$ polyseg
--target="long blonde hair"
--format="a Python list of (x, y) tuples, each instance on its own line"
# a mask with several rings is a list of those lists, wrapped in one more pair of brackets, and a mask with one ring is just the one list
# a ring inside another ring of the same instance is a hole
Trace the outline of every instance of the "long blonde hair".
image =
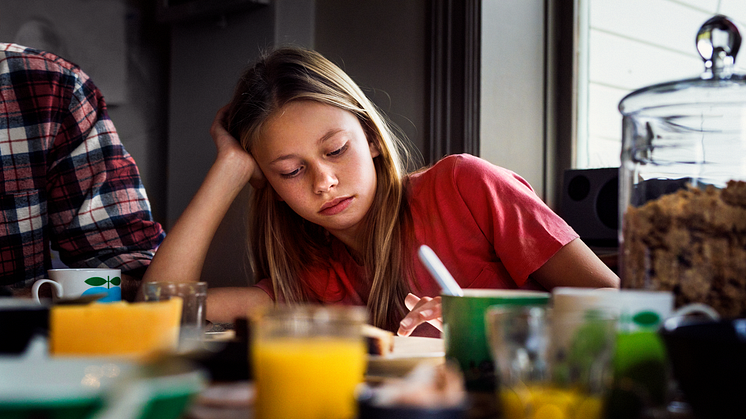
[[(245, 71), (238, 82), (229, 108), (227, 120), (228, 129), (248, 152), (261, 137), (262, 126), (271, 115), (291, 101), (312, 100), (349, 111), (358, 118), (369, 140), (379, 148), (381, 154), (374, 159), (377, 181), (377, 188), (374, 201), (361, 225), (365, 226), (362, 243), (368, 243), (363, 256), (367, 277), (359, 280), (368, 281), (371, 288), (367, 303), (373, 325), (394, 330), (406, 311), (404, 299), (409, 289), (408, 280), (412, 274), (412, 223), (406, 197), (406, 171), (412, 155), (405, 141), (396, 134), (393, 127), (369, 100), (358, 86), (344, 71), (316, 52), (294, 47), (283, 47), (266, 54)], [(291, 303), (308, 301), (310, 297), (304, 283), (304, 272), (309, 268), (329, 267), (330, 255), (328, 235), (324, 229), (303, 219), (284, 202), (277, 199), (271, 185), (255, 191), (251, 201), (249, 231), (252, 267), (257, 278), (271, 278), (276, 300)]]

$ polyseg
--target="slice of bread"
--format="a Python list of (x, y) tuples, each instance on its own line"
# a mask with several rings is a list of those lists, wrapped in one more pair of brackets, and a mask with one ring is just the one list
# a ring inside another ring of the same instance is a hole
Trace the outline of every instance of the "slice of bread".
[(362, 330), (363, 335), (366, 339), (369, 354), (374, 355), (385, 356), (389, 354), (393, 351), (394, 343), (394, 335), (392, 332), (378, 328), (368, 324), (364, 324)]

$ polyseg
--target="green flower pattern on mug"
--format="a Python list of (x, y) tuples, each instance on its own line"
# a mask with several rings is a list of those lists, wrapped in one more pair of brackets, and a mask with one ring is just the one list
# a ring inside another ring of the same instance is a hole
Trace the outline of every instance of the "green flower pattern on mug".
[(107, 278), (97, 277), (91, 277), (85, 280), (85, 283), (91, 286), (97, 286), (95, 287), (106, 285), (107, 290), (112, 286), (119, 286), (121, 283), (121, 277), (114, 277), (110, 279), (107, 275)]
[(643, 311), (636, 314), (632, 317), (632, 321), (636, 324), (642, 327), (655, 327), (662, 321), (658, 313), (650, 311)]

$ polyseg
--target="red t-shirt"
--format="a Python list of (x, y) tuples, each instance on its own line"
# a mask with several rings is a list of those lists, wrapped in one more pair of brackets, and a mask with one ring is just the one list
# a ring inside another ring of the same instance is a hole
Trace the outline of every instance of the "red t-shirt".
[[(538, 269), (563, 246), (579, 236), (537, 196), (529, 184), (515, 173), (473, 156), (463, 154), (446, 157), (429, 169), (410, 175), (409, 201), (414, 224), (415, 246), (411, 251), (411, 257), (415, 259), (415, 277), (410, 284), (411, 291), (420, 296), (438, 296), (441, 289), (417, 257), (417, 250), (422, 243), (431, 247), (462, 288), (512, 288), (543, 289), (528, 276)], [(370, 289), (355, 279), (365, 274), (363, 267), (357, 264), (340, 241), (333, 239), (333, 253), (336, 257), (331, 263), (332, 269), (308, 271), (311, 295), (316, 296), (319, 303), (365, 305)], [(274, 299), (271, 281), (264, 278), (256, 284)]]

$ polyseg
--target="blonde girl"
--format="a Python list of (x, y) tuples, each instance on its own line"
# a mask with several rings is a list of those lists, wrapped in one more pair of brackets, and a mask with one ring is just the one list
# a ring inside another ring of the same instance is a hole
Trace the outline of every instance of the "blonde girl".
[(259, 283), (252, 287), (211, 289), (208, 298), (208, 320), (229, 322), (255, 308), (279, 302), (367, 305), (374, 325), (408, 335), (416, 329), (418, 334), (435, 335), (440, 325), (440, 300), (437, 286), (416, 258), (416, 250), (422, 243), (432, 246), (463, 287), (522, 288), (550, 289), (556, 286), (618, 287), (618, 278), (578, 239), (576, 234), (535, 196), (529, 185), (515, 174), (472, 156), (450, 156), (428, 169), (407, 175), (408, 154), (403, 142), (360, 89), (342, 70), (316, 52), (297, 48), (280, 48), (263, 57), (245, 71), (238, 83), (231, 102), (217, 114), (210, 131), (218, 151), (217, 158), (196, 195), (160, 247), (143, 280), (198, 281), (209, 244), (229, 205), (248, 181), (255, 188), (248, 213), (252, 269)]

